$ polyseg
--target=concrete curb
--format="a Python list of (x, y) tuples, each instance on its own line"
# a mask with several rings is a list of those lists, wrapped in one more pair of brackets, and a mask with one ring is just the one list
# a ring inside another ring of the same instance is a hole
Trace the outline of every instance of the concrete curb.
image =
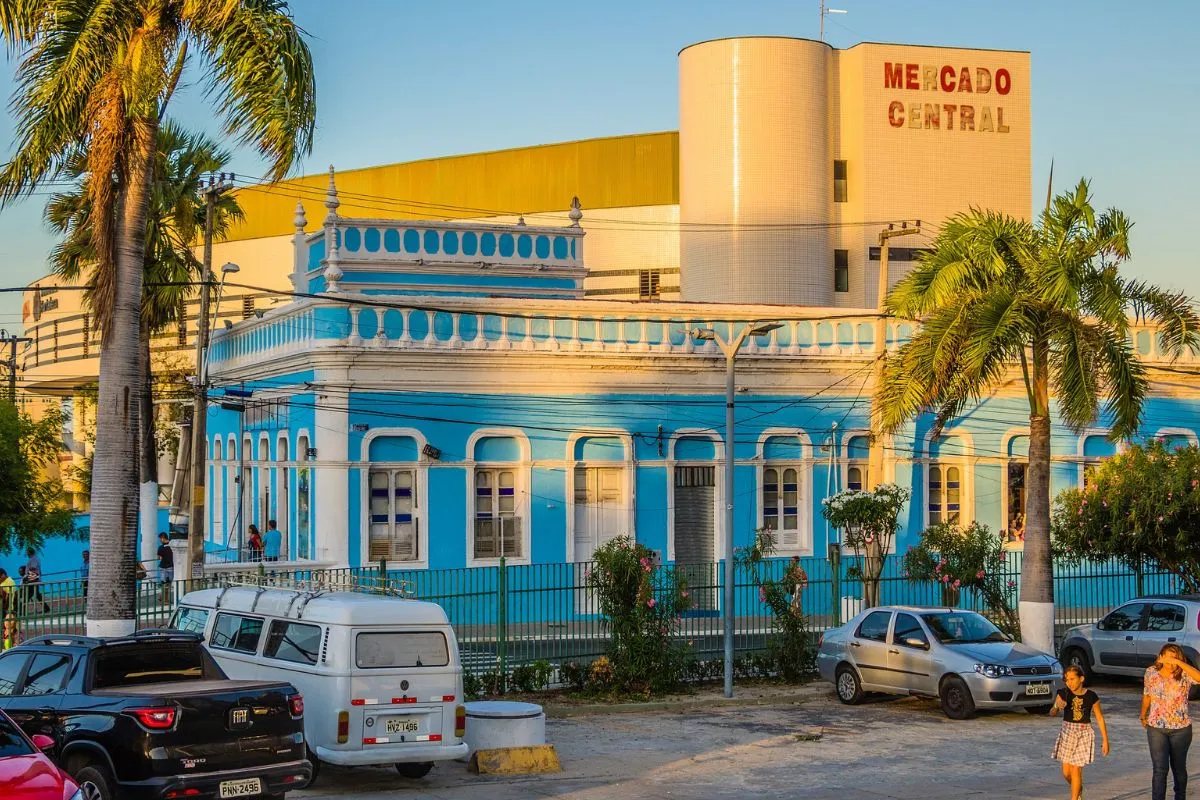
[(601, 703), (581, 705), (557, 705), (550, 703), (542, 704), (547, 718), (559, 719), (585, 716), (653, 712), (678, 712), (709, 708), (740, 707), (798, 704), (830, 691), (829, 685), (823, 682), (814, 683), (775, 692), (767, 692), (749, 697), (738, 697), (736, 690), (733, 699), (720, 696), (685, 698), (686, 699), (623, 703)]

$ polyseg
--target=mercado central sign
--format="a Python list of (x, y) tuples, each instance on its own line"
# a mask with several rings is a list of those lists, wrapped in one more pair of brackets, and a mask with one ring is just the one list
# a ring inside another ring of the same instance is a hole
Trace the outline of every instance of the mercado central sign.
[[(997, 133), (1008, 133), (1010, 129), (1004, 118), (1004, 107), (1000, 104), (1013, 88), (1009, 69), (960, 66), (884, 62), (884, 88), (901, 92), (922, 92), (921, 101), (909, 99), (893, 99), (888, 106), (888, 123), (895, 128), (907, 127), (915, 129), (973, 131)], [(927, 98), (928, 93), (937, 93), (945, 97)]]

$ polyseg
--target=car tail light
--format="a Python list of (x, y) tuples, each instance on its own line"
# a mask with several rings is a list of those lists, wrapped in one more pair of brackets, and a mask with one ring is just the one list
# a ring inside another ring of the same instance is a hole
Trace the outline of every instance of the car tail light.
[(157, 707), (153, 708), (144, 708), (132, 709), (125, 712), (131, 715), (145, 728), (152, 731), (166, 731), (174, 727), (177, 717), (177, 709), (173, 707)]
[(188, 797), (195, 797), (201, 795), (201, 790), (196, 788), (185, 788), (187, 789), (173, 790), (166, 793), (165, 797), (169, 799)]
[(465, 707), (461, 705), (456, 707), (455, 714), (455, 737), (462, 738), (465, 734)]
[(302, 694), (291, 694), (287, 699), (291, 716), (295, 718), (301, 717), (304, 712), (304, 702)]
[(343, 710), (338, 713), (337, 722), (337, 743), (342, 744), (347, 743), (349, 736), (349, 712)]

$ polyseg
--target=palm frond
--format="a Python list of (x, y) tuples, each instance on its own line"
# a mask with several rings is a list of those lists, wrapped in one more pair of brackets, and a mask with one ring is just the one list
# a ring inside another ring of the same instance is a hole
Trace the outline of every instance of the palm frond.
[(1105, 328), (1102, 332), (1102, 349), (1098, 362), (1104, 376), (1105, 412), (1112, 417), (1112, 439), (1130, 438), (1138, 429), (1144, 409), (1144, 401), (1149, 388), (1145, 367), (1137, 357), (1130, 342), (1124, 334)]
[(1177, 358), (1186, 349), (1193, 353), (1200, 352), (1200, 318), (1192, 300), (1181, 292), (1175, 292), (1159, 288), (1142, 281), (1122, 280), (1122, 292), (1128, 307), (1139, 322), (1151, 322), (1157, 325), (1160, 350), (1170, 358)]
[(226, 132), (253, 147), (272, 163), (267, 173), (274, 179), (283, 178), (299, 156), (310, 152), (315, 125), (316, 90), (311, 56), (303, 35), (281, 0), (258, 0), (254, 2), (211, 2), (207, 0), (186, 0), (184, 13), (188, 29), (212, 66), (209, 94), (224, 112)]
[(1077, 432), (1095, 420), (1099, 407), (1101, 383), (1101, 372), (1096, 358), (1102, 350), (1104, 342), (1098, 328), (1069, 312), (1060, 311), (1050, 316), (1051, 335), (1050, 364), (1053, 393), (1064, 421)]

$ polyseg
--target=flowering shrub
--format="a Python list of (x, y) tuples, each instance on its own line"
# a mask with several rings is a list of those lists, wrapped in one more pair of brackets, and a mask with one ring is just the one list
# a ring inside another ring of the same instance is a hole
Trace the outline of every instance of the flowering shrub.
[(988, 614), (1001, 629), (1013, 636), (1019, 635), (1019, 620), (1014, 608), (1016, 585), (1007, 575), (1005, 568), (1006, 555), (1001, 537), (994, 535), (986, 525), (973, 522), (965, 530), (950, 523), (942, 523), (931, 527), (922, 533), (918, 544), (906, 550), (903, 562), (905, 576), (912, 582), (932, 582), (941, 587), (943, 604), (957, 606), (961, 590), (973, 590), (979, 594)]
[[(682, 681), (686, 651), (676, 640), (681, 614), (691, 606), (685, 582), (655, 564), (654, 552), (626, 537), (618, 537), (599, 548), (594, 555), (595, 564), (587, 578), (588, 587), (595, 591), (599, 606), (610, 634), (607, 659), (602, 667), (593, 662), (590, 678), (598, 689), (608, 688), (625, 693), (656, 694), (674, 689)], [(611, 675), (600, 676), (597, 670), (610, 669)]]
[(775, 552), (776, 541), (772, 530), (758, 531), (754, 544), (750, 547), (737, 549), (737, 563), (748, 573), (753, 585), (757, 585), (759, 600), (770, 610), (773, 626), (779, 635), (770, 641), (767, 663), (762, 672), (774, 671), (786, 681), (799, 682), (815, 672), (815, 653), (806, 625), (806, 619), (798, 602), (793, 602), (793, 594), (797, 586), (807, 585), (807, 579), (797, 561), (788, 568), (781, 580), (772, 579), (767, 572), (768, 562)]
[(1196, 531), (1200, 529), (1200, 451), (1194, 446), (1170, 448), (1158, 440), (1143, 445), (1131, 445), (1127, 451), (1108, 460), (1090, 475), (1087, 489), (1066, 490), (1056, 497), (1052, 518), (1052, 534), (1069, 559), (1117, 559), (1139, 572), (1151, 561), (1177, 576), (1186, 592), (1200, 592), (1200, 549), (1196, 545)]
[(899, 526), (898, 516), (911, 494), (909, 490), (892, 484), (882, 484), (870, 491), (846, 490), (824, 499), (822, 513), (832, 526), (842, 532), (842, 541), (863, 558), (857, 572), (863, 581), (864, 607), (879, 606), (879, 583), (883, 567)]

